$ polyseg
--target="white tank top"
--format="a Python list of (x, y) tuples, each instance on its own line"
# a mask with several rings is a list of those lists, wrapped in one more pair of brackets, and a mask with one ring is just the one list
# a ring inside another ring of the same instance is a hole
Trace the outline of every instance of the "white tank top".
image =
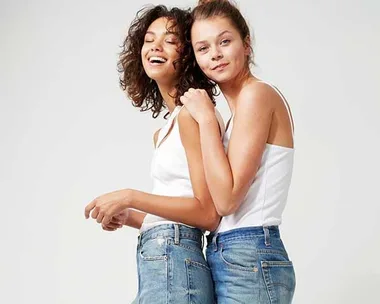
[[(238, 228), (256, 226), (265, 226), (280, 225), (282, 220), (282, 216), (286, 203), (292, 175), (294, 153), (294, 149), (271, 144), (266, 144), (262, 157), (261, 163), (254, 179), (248, 191), (239, 208), (234, 214), (223, 217), (216, 231), (222, 232)], [(233, 115), (232, 115), (223, 138), (223, 144), (227, 153), (228, 144), (230, 139), (233, 126)], [(286, 100), (278, 89), (272, 85), (263, 81), (260, 81), (272, 87), (281, 97), (287, 109), (292, 126), (293, 127), (290, 111)]]
[[(152, 194), (177, 197), (194, 197), (185, 150), (181, 141), (177, 117), (183, 106), (177, 106), (173, 111), (165, 125), (159, 132), (157, 141), (151, 165), (151, 176), (153, 180), (153, 187)], [(140, 230), (142, 232), (155, 226), (162, 224), (173, 223), (173, 222), (158, 216), (147, 214)], [(224, 122), (219, 112), (215, 109), (216, 116), (218, 120), (222, 137), (224, 134)]]

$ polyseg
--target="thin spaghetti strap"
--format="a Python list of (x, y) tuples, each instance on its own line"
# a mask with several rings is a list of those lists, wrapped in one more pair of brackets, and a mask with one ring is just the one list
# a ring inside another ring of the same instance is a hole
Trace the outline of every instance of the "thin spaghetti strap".
[(292, 130), (292, 134), (294, 137), (294, 129), (293, 118), (290, 109), (289, 105), (286, 99), (279, 89), (277, 87), (270, 83), (262, 80), (258, 80), (258, 82), (264, 83), (266, 84), (275, 90), (279, 95), (284, 103), (287, 110), (291, 125)]

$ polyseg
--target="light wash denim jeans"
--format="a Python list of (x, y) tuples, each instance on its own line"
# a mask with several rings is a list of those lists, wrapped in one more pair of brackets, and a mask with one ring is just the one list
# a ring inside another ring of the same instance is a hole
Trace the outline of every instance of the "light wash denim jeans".
[(203, 247), (203, 234), (198, 228), (192, 228), (179, 224), (163, 224), (144, 231), (139, 237), (138, 241), (137, 256), (138, 274), (139, 288), (137, 297), (133, 303), (140, 304), (214, 304), (214, 293), (213, 284), (210, 271), (202, 251)]
[(206, 254), (208, 263), (211, 269), (215, 288), (215, 297), (218, 304), (288, 304), (292, 302), (295, 286), (295, 274), (292, 262), (289, 259), (286, 251), (280, 237), (280, 233), (277, 226), (270, 227), (254, 227), (242, 228), (216, 234), (211, 234), (207, 237), (208, 243)]

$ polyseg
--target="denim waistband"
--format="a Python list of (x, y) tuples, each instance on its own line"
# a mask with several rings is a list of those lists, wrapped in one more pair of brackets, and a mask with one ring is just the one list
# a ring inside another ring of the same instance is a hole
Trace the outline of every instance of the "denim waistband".
[(247, 239), (256, 237), (260, 236), (267, 237), (280, 238), (280, 232), (278, 226), (255, 226), (251, 227), (247, 227), (234, 229), (227, 231), (219, 233), (210, 233), (207, 237), (208, 244), (213, 241), (218, 243), (228, 241), (234, 239)]
[(168, 238), (173, 238), (174, 242), (178, 242), (182, 239), (190, 239), (199, 242), (201, 245), (203, 242), (203, 234), (201, 230), (197, 228), (193, 228), (182, 224), (163, 224), (151, 228), (141, 233), (138, 237), (139, 244), (142, 245), (149, 240), (159, 238), (157, 237)]

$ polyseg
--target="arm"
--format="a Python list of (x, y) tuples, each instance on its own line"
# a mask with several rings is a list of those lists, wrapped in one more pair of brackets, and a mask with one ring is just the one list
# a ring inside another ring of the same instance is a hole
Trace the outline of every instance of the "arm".
[(131, 209), (128, 209), (128, 214), (127, 218), (124, 222), (123, 224), (130, 227), (138, 229), (140, 229), (144, 220), (146, 213)]
[(274, 109), (273, 102), (273, 93), (263, 85), (257, 85), (254, 90), (244, 92), (236, 106), (234, 121), (234, 125), (226, 156), (223, 145), (219, 137), (218, 127), (215, 115), (210, 115), (211, 111), (206, 111), (208, 114), (198, 116), (201, 138), (201, 143), (207, 183), (217, 210), (220, 215), (225, 216), (232, 214), (238, 209), (256, 175), (261, 162), (262, 156), (268, 136), (271, 124)]
[(181, 222), (193, 226), (212, 231), (216, 228), (219, 222), (220, 218), (217, 213), (208, 190), (204, 172), (199, 131), (198, 125), (186, 109), (182, 109), (178, 116), (178, 121), (181, 140), (185, 150), (189, 168), (190, 177), (194, 193), (194, 197), (189, 198), (183, 197), (174, 197), (155, 195), (135, 190), (131, 190), (131, 207), (152, 214), (174, 221)]
[(97, 219), (98, 222), (107, 223), (113, 215), (127, 208), (137, 209), (144, 212), (152, 214), (174, 221), (212, 231), (216, 228), (220, 220), (208, 190), (203, 167), (199, 129), (198, 125), (185, 108), (181, 110), (178, 117), (179, 126), (182, 143), (186, 152), (186, 156), (188, 161), (189, 171), (194, 193), (194, 197), (174, 197), (157, 195), (151, 194), (136, 190), (130, 189), (119, 190), (102, 196), (96, 199), (86, 207), (86, 217), (88, 217), (92, 209), (94, 209), (91, 216)]

